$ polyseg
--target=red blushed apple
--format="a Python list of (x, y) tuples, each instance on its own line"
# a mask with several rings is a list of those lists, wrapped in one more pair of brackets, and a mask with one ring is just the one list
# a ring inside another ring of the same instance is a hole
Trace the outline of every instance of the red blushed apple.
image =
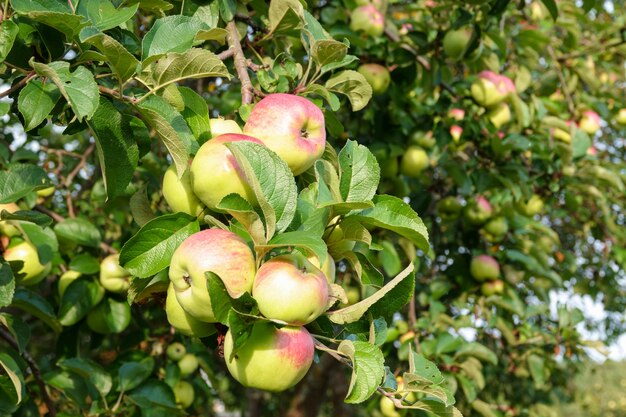
[(488, 200), (481, 196), (479, 196), (469, 202), (464, 211), (464, 216), (467, 221), (471, 224), (477, 225), (485, 223), (493, 214), (493, 209), (491, 205)]
[(601, 122), (601, 118), (596, 112), (592, 111), (585, 111), (582, 116), (581, 120), (579, 122), (579, 128), (585, 132), (590, 135), (594, 135), (600, 128)]
[(473, 258), (470, 265), (470, 273), (477, 281), (493, 280), (497, 279), (500, 275), (500, 268), (498, 263), (496, 259), (488, 255), (480, 255)]
[(301, 97), (289, 94), (270, 94), (261, 100), (253, 109), (244, 128), (244, 133), (258, 139), (285, 161), (294, 175), (299, 175), (312, 166), (314, 162), (322, 156), (325, 148), (326, 138), (325, 123), (322, 111), (310, 101)]
[(241, 141), (248, 141), (260, 144), (264, 144), (256, 138), (241, 134), (224, 134), (208, 141), (201, 146), (193, 160), (190, 171), (190, 176), (193, 192), (210, 210), (216, 210), (217, 206), (226, 195), (233, 193), (239, 194), (251, 204), (256, 206), (257, 200), (245, 177), (241, 168), (232, 153), (224, 144)]
[(358, 7), (353, 10), (350, 17), (350, 29), (356, 32), (362, 32), (370, 36), (381, 36), (384, 31), (385, 19), (383, 13), (377, 9), (374, 5), (370, 4)]
[(505, 100), (510, 94), (515, 93), (516, 90), (512, 80), (505, 76), (489, 71), (483, 71), (478, 75), (478, 79), (471, 85), (471, 94), (478, 104), (484, 107), (491, 107)]
[(224, 356), (229, 371), (234, 378), (244, 386), (275, 392), (283, 391), (294, 386), (304, 377), (312, 363), (314, 355), (314, 340), (306, 328), (288, 326), (278, 329), (270, 322), (257, 322), (253, 327), (250, 337), (240, 349), (233, 355), (233, 337), (230, 329), (226, 334), (224, 344)]
[(209, 271), (219, 275), (230, 295), (235, 298), (251, 290), (256, 270), (255, 258), (250, 248), (242, 238), (231, 232), (219, 229), (209, 229), (194, 234), (189, 237), (177, 248), (172, 257), (169, 272), (169, 277), (176, 292), (176, 298), (182, 308), (196, 319), (206, 322), (216, 322), (215, 316), (211, 304), (205, 272)]
[(257, 302), (259, 310), (265, 317), (283, 321), (290, 324), (303, 325), (311, 322), (321, 315), (326, 309), (328, 303), (330, 290), (327, 279), (322, 271), (311, 263), (302, 254), (294, 253), (275, 257), (264, 263), (259, 269), (254, 280), (252, 295)]

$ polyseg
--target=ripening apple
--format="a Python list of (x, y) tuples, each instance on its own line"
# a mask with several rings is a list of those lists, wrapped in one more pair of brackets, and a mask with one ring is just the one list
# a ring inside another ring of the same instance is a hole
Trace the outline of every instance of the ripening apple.
[(172, 326), (179, 332), (188, 336), (194, 336), (199, 338), (208, 336), (216, 332), (216, 328), (210, 323), (204, 322), (197, 319), (183, 309), (178, 301), (173, 283), (171, 283), (168, 287), (165, 306), (166, 317), (171, 326)]
[(111, 254), (103, 259), (100, 265), (100, 282), (107, 291), (115, 293), (123, 293), (127, 291), (130, 286), (130, 280), (131, 274), (119, 265), (119, 254)]
[(462, 135), (463, 131), (463, 127), (456, 125), (454, 125), (450, 127), (450, 134), (454, 142), (454, 143), (458, 144)]
[(618, 112), (615, 118), (616, 123), (623, 126), (626, 125), (626, 108), (621, 108)]
[(458, 61), (463, 58), (471, 42), (473, 30), (468, 25), (457, 30), (449, 30), (444, 37), (443, 42), (443, 47), (445, 54), (454, 61)]
[(184, 345), (182, 343), (176, 342), (172, 343), (167, 347), (166, 352), (168, 358), (174, 361), (179, 361), (184, 357), (186, 353), (186, 349)]
[(163, 196), (168, 204), (174, 212), (183, 212), (193, 216), (198, 216), (204, 208), (203, 204), (193, 192), (191, 181), (190, 171), (186, 169), (181, 178), (178, 178), (177, 172), (175, 164), (172, 164), (166, 171), (163, 178), (163, 186), (162, 188)]
[(532, 217), (542, 212), (544, 208), (544, 203), (542, 198), (538, 194), (533, 194), (528, 201), (523, 201), (518, 204), (520, 212), (529, 217)]
[(499, 216), (494, 218), (490, 220), (483, 226), (482, 230), (483, 234), (488, 241), (495, 242), (500, 241), (508, 231), (508, 225), (507, 220), (503, 216)]
[(212, 138), (225, 134), (232, 133), (239, 134), (243, 134), (242, 128), (238, 125), (236, 121), (220, 118), (212, 118), (209, 120)]
[(380, 64), (370, 63), (361, 65), (357, 70), (366, 80), (372, 88), (372, 92), (376, 95), (383, 94), (387, 89), (391, 81), (389, 70)]
[(593, 135), (600, 129), (601, 119), (597, 113), (593, 111), (585, 111), (579, 123), (579, 128), (584, 131), (589, 135)]
[(350, 29), (356, 32), (362, 32), (369, 36), (376, 37), (380, 36), (384, 33), (385, 20), (384, 16), (372, 3), (367, 5), (358, 7), (353, 10), (350, 17)]
[(457, 121), (462, 121), (465, 117), (465, 110), (458, 108), (453, 108), (448, 111), (448, 116), (453, 119)]
[[(18, 235), (20, 232), (18, 228), (13, 225), (9, 224), (6, 220), (0, 220), (0, 235), (2, 235), (10, 237)], [(10, 213), (14, 213), (20, 210), (20, 207), (15, 203), (7, 203), (5, 204), (0, 204), (0, 215), (3, 210), (5, 210)]]
[(457, 219), (462, 209), (462, 205), (460, 201), (456, 197), (452, 196), (448, 196), (438, 202), (436, 208), (437, 214), (444, 220), (453, 220)]
[(491, 71), (483, 71), (478, 75), (478, 79), (471, 85), (471, 94), (478, 104), (484, 107), (491, 107), (504, 101), (511, 93), (515, 93), (515, 86), (511, 80), (505, 76), (497, 74)]
[(486, 296), (491, 296), (497, 294), (502, 294), (504, 290), (504, 282), (499, 279), (491, 281), (487, 281), (482, 284), (481, 289), (482, 294)]
[(187, 353), (178, 361), (178, 365), (180, 370), (180, 375), (184, 377), (193, 374), (197, 369), (199, 365), (198, 359), (193, 353)]
[(335, 261), (331, 255), (328, 253), (323, 265), (320, 266), (318, 257), (314, 255), (307, 256), (307, 259), (315, 266), (321, 270), (324, 274), (326, 278), (328, 283), (331, 284), (335, 282), (336, 274), (336, 268)]
[(24, 285), (33, 285), (37, 284), (47, 277), (51, 269), (51, 262), (41, 264), (37, 249), (33, 244), (27, 241), (23, 241), (19, 243), (8, 247), (2, 256), (8, 262), (22, 262), (21, 268), (15, 272), (19, 282)]
[(89, 328), (93, 331), (100, 334), (105, 334), (120, 333), (126, 329), (130, 323), (131, 319), (131, 312), (130, 307), (127, 301), (118, 301), (112, 298), (106, 298), (101, 302), (88, 313), (86, 322)]
[(256, 270), (255, 259), (251, 249), (243, 239), (234, 233), (219, 229), (207, 229), (191, 235), (177, 248), (172, 257), (169, 272), (169, 276), (176, 292), (176, 298), (184, 310), (200, 321), (209, 322), (216, 321), (211, 305), (205, 272), (210, 271), (219, 276), (223, 282), (231, 297), (236, 298), (251, 290)]
[(252, 289), (252, 296), (256, 301), (260, 312), (266, 317), (271, 319), (280, 320), (293, 325), (304, 325), (310, 323), (318, 317), (326, 310), (329, 299), (330, 290), (327, 279), (322, 271), (306, 259), (302, 254), (295, 252), (291, 254), (274, 257), (263, 264), (257, 272)]
[(336, 224), (340, 217), (336, 217), (329, 223), (328, 230), (324, 235), (324, 239), (327, 245), (329, 252), (339, 260), (343, 259), (343, 254), (347, 252), (351, 252), (354, 248), (356, 242), (345, 238), (345, 234), (340, 223)]
[(500, 103), (494, 107), (488, 112), (487, 117), (492, 124), (498, 129), (507, 123), (511, 120), (511, 112), (509, 106), (505, 103)]
[(401, 173), (410, 177), (418, 177), (421, 172), (429, 166), (429, 157), (425, 150), (417, 146), (409, 146), (402, 157), (401, 162)]
[(252, 110), (244, 127), (244, 133), (258, 139), (285, 161), (294, 175), (299, 175), (311, 167), (315, 161), (321, 157), (325, 148), (326, 138), (325, 123), (322, 111), (314, 104), (305, 98), (289, 94), (270, 94), (257, 103)]
[(195, 398), (195, 394), (194, 389), (192, 384), (183, 380), (179, 380), (173, 388), (173, 391), (175, 398), (176, 403), (180, 405), (183, 408), (187, 408), (192, 405)]
[(480, 255), (475, 257), (471, 260), (470, 267), (470, 273), (477, 281), (493, 280), (497, 279), (500, 275), (500, 268), (498, 263), (496, 259), (491, 256), (487, 255)]
[(275, 392), (283, 391), (294, 386), (302, 379), (309, 369), (312, 363), (314, 355), (314, 340), (308, 331), (303, 327), (286, 326), (278, 329), (270, 322), (258, 322), (253, 325), (251, 334), (249, 338), (236, 354), (232, 355), (234, 346), (231, 330), (227, 332), (224, 342), (224, 357), (229, 371), (234, 378), (244, 386)]
[(479, 196), (469, 202), (465, 208), (464, 213), (464, 218), (471, 224), (475, 225), (479, 225), (484, 223), (491, 217), (493, 213), (493, 209), (491, 205), (488, 200), (481, 196)]

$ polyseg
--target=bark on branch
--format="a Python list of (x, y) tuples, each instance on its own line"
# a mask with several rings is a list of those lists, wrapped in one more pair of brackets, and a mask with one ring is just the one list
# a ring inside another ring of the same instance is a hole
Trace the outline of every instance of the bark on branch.
[(234, 19), (227, 23), (227, 25), (229, 50), (233, 51), (234, 64), (239, 79), (241, 83), (242, 104), (248, 104), (252, 103), (253, 95), (253, 87), (248, 72), (248, 65), (247, 60), (243, 52), (239, 39), (239, 34)]

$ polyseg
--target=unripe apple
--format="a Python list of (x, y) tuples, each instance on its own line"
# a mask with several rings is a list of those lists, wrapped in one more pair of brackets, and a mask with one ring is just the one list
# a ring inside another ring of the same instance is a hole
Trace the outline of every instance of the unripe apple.
[(43, 198), (51, 196), (55, 191), (55, 187), (53, 186), (52, 186), (42, 189), (36, 191), (37, 196)]
[(192, 405), (195, 398), (195, 394), (194, 389), (192, 384), (186, 381), (181, 380), (177, 382), (173, 389), (174, 394), (176, 403), (180, 405), (183, 408), (187, 408)]
[(486, 239), (491, 242), (496, 242), (501, 240), (508, 231), (508, 225), (507, 221), (504, 217), (500, 216), (488, 221), (482, 228), (482, 232)]
[(443, 220), (452, 220), (457, 219), (462, 209), (462, 205), (460, 201), (456, 197), (452, 196), (448, 196), (438, 202), (436, 207), (437, 213)]
[(411, 141), (412, 143), (425, 149), (429, 149), (436, 145), (436, 140), (433, 136), (432, 131), (429, 131), (425, 133), (421, 131), (416, 131), (412, 136)]
[(193, 192), (209, 209), (215, 210), (222, 199), (227, 195), (233, 193), (238, 194), (253, 205), (257, 204), (256, 198), (235, 158), (225, 144), (233, 142), (246, 141), (262, 144), (260, 140), (246, 135), (236, 134), (224, 134), (205, 142), (199, 149), (191, 165), (190, 175)]
[(101, 302), (88, 313), (86, 322), (89, 328), (93, 331), (100, 334), (105, 334), (120, 333), (126, 329), (130, 323), (131, 319), (131, 311), (128, 302), (124, 301), (118, 301), (111, 298), (106, 298)]
[(475, 257), (471, 260), (470, 267), (470, 273), (477, 281), (493, 280), (497, 279), (500, 275), (500, 268), (498, 263), (495, 258), (488, 255), (480, 255)]
[(242, 128), (238, 125), (236, 121), (220, 118), (212, 118), (209, 120), (212, 138), (225, 134), (232, 133), (239, 134), (243, 134)]
[(450, 134), (454, 142), (454, 143), (458, 144), (462, 135), (463, 131), (463, 127), (456, 125), (454, 125), (450, 127)]
[(481, 291), (483, 295), (487, 296), (491, 296), (495, 294), (502, 294), (504, 290), (504, 282), (498, 278), (497, 280), (489, 281), (483, 283), (481, 287)]
[(329, 251), (338, 260), (342, 259), (344, 252), (351, 252), (354, 248), (356, 241), (345, 239), (345, 235), (340, 223), (336, 224), (338, 217), (333, 219), (329, 225), (330, 232), (327, 232), (324, 237), (326, 243)]
[(405, 175), (411, 177), (418, 177), (421, 172), (426, 169), (429, 165), (429, 159), (428, 155), (425, 150), (417, 146), (409, 146), (402, 157), (401, 164), (401, 172)]
[(164, 198), (174, 212), (183, 212), (193, 216), (198, 216), (205, 207), (194, 193), (192, 188), (190, 170), (185, 171), (181, 178), (178, 178), (176, 167), (173, 163), (166, 171), (163, 178), (163, 185), (162, 189)]
[(387, 68), (381, 65), (373, 63), (365, 64), (359, 66), (358, 71), (362, 75), (370, 85), (372, 87), (372, 91), (374, 95), (382, 94), (386, 91), (389, 86), (391, 79), (390, 74)]
[(23, 241), (6, 249), (3, 255), (2, 255), (7, 262), (12, 262), (21, 261), (23, 264), (19, 270), (14, 269), (18, 282), (26, 286), (37, 284), (47, 277), (51, 269), (51, 262), (44, 264), (40, 262), (37, 248), (31, 243), (27, 241)]
[(385, 21), (384, 15), (372, 4), (358, 7), (352, 11), (350, 18), (350, 29), (356, 32), (362, 32), (370, 36), (376, 37), (382, 35), (384, 31)]
[(207, 229), (194, 234), (189, 237), (177, 248), (172, 257), (170, 265), (169, 276), (176, 292), (176, 297), (183, 309), (200, 321), (215, 322), (215, 316), (212, 309), (205, 272), (209, 271), (214, 273), (220, 277), (229, 293), (232, 297), (236, 298), (251, 290), (256, 270), (255, 258), (250, 248), (242, 238), (231, 232), (219, 229)]
[(199, 365), (198, 359), (193, 353), (187, 353), (178, 361), (178, 365), (180, 370), (180, 375), (183, 377), (188, 376), (194, 373), (197, 369)]
[[(0, 235), (11, 237), (20, 234), (20, 232), (18, 228), (4, 220), (0, 220)], [(0, 204), (0, 214), (4, 209), (10, 213), (14, 213), (20, 210), (20, 207), (15, 203), (8, 203), (4, 204)]]
[(183, 309), (177, 299), (175, 289), (173, 283), (169, 283), (165, 306), (165, 310), (168, 322), (179, 332), (188, 336), (205, 337), (215, 333), (216, 329), (212, 324), (201, 321), (197, 319)]
[(323, 265), (320, 266), (318, 257), (314, 255), (310, 255), (307, 259), (315, 266), (321, 270), (324, 274), (326, 278), (328, 283), (331, 284), (335, 282), (336, 274), (336, 268), (335, 261), (331, 255), (328, 253)]
[(553, 138), (557, 140), (561, 141), (565, 143), (570, 143), (572, 138), (570, 132), (559, 128), (552, 128), (550, 131)]
[(115, 293), (123, 293), (127, 291), (130, 286), (130, 273), (120, 266), (119, 261), (119, 254), (111, 254), (103, 259), (100, 265), (100, 282), (107, 291)]
[(488, 201), (483, 196), (479, 196), (469, 202), (465, 208), (464, 213), (464, 218), (471, 224), (475, 225), (479, 225), (484, 223), (491, 217), (493, 213), (493, 209)]
[(251, 334), (249, 338), (236, 354), (232, 355), (234, 345), (231, 330), (227, 332), (224, 343), (224, 356), (228, 369), (233, 377), (244, 386), (275, 392), (283, 391), (294, 386), (304, 377), (312, 363), (314, 355), (314, 340), (306, 328), (289, 326), (278, 329), (270, 322), (258, 322), (253, 325)]
[(355, 0), (356, 7), (357, 6), (364, 6), (370, 4), (372, 5), (382, 12), (384, 12), (387, 8), (387, 0)]
[(488, 112), (487, 116), (490, 122), (498, 129), (507, 123), (511, 121), (511, 112), (509, 106), (505, 103), (500, 103)]
[(61, 275), (58, 281), (57, 285), (58, 295), (62, 298), (65, 291), (69, 286), (74, 281), (82, 276), (80, 272), (72, 270), (68, 270)]
[(177, 342), (173, 343), (167, 346), (166, 353), (168, 357), (168, 358), (174, 361), (180, 361), (186, 354), (186, 350), (185, 346), (181, 343)]
[(615, 117), (615, 119), (616, 123), (623, 126), (626, 125), (626, 108), (621, 108), (623, 109), (620, 109)]
[(585, 111), (579, 123), (579, 128), (584, 131), (589, 135), (593, 135), (600, 129), (601, 119), (597, 113), (593, 111)]
[(544, 203), (542, 198), (538, 194), (533, 194), (528, 201), (524, 202), (524, 201), (520, 202), (518, 206), (521, 213), (529, 217), (532, 217), (542, 212), (544, 208)]
[(491, 71), (483, 71), (478, 75), (478, 79), (471, 85), (471, 94), (478, 104), (484, 107), (491, 107), (504, 101), (510, 94), (515, 92), (515, 87), (513, 83), (508, 77), (497, 74)]
[(401, 417), (401, 414), (397, 411), (394, 401), (384, 395), (380, 400), (379, 404), (379, 408), (382, 414), (386, 417)]
[(343, 307), (345, 306), (349, 306), (355, 304), (361, 300), (361, 290), (358, 288), (354, 286), (349, 286), (349, 287), (345, 289), (346, 297), (349, 303), (345, 304), (341, 304), (339, 305)]
[(443, 47), (445, 54), (454, 61), (458, 61), (463, 58), (470, 44), (472, 37), (472, 28), (468, 26), (455, 30), (449, 30), (444, 37), (443, 42)]
[(465, 110), (458, 108), (453, 108), (448, 111), (448, 116), (453, 119), (459, 121), (463, 120), (465, 117)]
[(257, 302), (259, 310), (265, 317), (296, 325), (302, 325), (310, 323), (322, 314), (326, 309), (329, 299), (330, 288), (324, 273), (305, 258), (302, 254), (294, 253), (275, 257), (267, 261), (259, 268), (253, 284), (252, 295)]

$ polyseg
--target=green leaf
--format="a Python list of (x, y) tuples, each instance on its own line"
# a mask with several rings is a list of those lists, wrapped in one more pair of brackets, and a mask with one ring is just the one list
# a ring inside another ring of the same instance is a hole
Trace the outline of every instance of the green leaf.
[(270, 32), (275, 33), (288, 34), (297, 36), (304, 25), (304, 9), (301, 3), (297, 0), (271, 0), (268, 14), (270, 26)]
[(20, 226), (28, 240), (34, 245), (36, 246), (40, 262), (44, 264), (50, 262), (58, 251), (58, 244), (57, 237), (51, 228), (43, 228), (36, 224), (32, 223), (22, 222)]
[(485, 417), (498, 417), (500, 413), (496, 413), (494, 408), (490, 405), (482, 400), (476, 399), (471, 404), (472, 409), (482, 416)]
[(16, 285), (14, 276), (12, 270), (10, 266), (7, 262), (0, 258), (0, 308), (5, 307), (11, 304), (14, 294)]
[(49, 385), (58, 389), (63, 395), (68, 397), (82, 408), (86, 408), (87, 406), (86, 401), (89, 395), (86, 380), (71, 372), (57, 370), (47, 373), (43, 377), (44, 381)]
[(100, 230), (90, 221), (81, 217), (77, 217), (75, 218), (69, 218), (55, 225), (54, 231), (59, 238), (82, 245), (95, 248), (99, 247), (101, 240)]
[(541, 389), (545, 385), (546, 379), (545, 359), (537, 354), (530, 354), (527, 358), (528, 367), (535, 386), (537, 389)]
[(372, 96), (372, 89), (370, 85), (360, 73), (352, 70), (345, 70), (326, 81), (325, 87), (330, 91), (346, 95), (352, 106), (353, 111), (358, 111), (364, 108), (368, 103)]
[(383, 228), (394, 232), (408, 239), (412, 242), (420, 249), (427, 252), (429, 248), (428, 237), (428, 232), (422, 220), (409, 205), (399, 198), (393, 196), (383, 195), (378, 195), (373, 198), (374, 208), (364, 210), (354, 215), (350, 216), (360, 221), (364, 224)]
[(166, 100), (161, 97), (153, 95), (138, 105), (138, 109), (145, 123), (154, 130), (161, 139), (167, 148), (176, 166), (176, 170), (181, 175), (187, 170), (189, 155), (194, 153), (198, 150), (198, 145), (189, 127), (181, 114), (174, 109)]
[(17, 343), (19, 352), (22, 353), (24, 352), (28, 344), (30, 337), (31, 333), (29, 325), (23, 320), (20, 317), (8, 314), (9, 313), (0, 313), (0, 324), (8, 329), (14, 339)]
[(100, 104), (92, 118), (87, 123), (95, 136), (99, 160), (106, 191), (109, 198), (124, 194), (127, 187), (131, 180), (137, 166), (139, 158), (139, 149), (134, 137), (130, 118), (122, 114), (108, 99), (101, 97)]
[(397, 311), (398, 311), (409, 302), (414, 292), (415, 286), (415, 274), (410, 274), (407, 278), (403, 280), (386, 294), (383, 298), (372, 306), (370, 310), (371, 314), (375, 317), (385, 317), (389, 318)]
[(558, 8), (555, 0), (541, 0), (542, 2), (546, 7), (554, 20), (556, 21), (558, 17)]
[(320, 67), (334, 63), (339, 63), (343, 61), (347, 54), (349, 46), (342, 42), (330, 39), (316, 41), (313, 45), (312, 52), (312, 56), (314, 60)]
[(350, 306), (337, 310), (326, 313), (331, 321), (337, 324), (343, 324), (352, 323), (359, 320), (373, 305), (379, 301), (396, 286), (406, 279), (413, 279), (412, 273), (414, 269), (413, 263), (410, 263), (401, 273), (372, 295)]
[(38, 318), (46, 324), (57, 333), (61, 333), (62, 326), (58, 321), (51, 305), (42, 297), (38, 294), (30, 290), (23, 288), (18, 288), (15, 293), (11, 306), (18, 308)]
[(54, 28), (71, 38), (80, 32), (83, 27), (88, 25), (88, 21), (82, 16), (74, 14), (70, 8), (67, 2), (55, 0), (12, 0), (11, 5), (16, 13), (27, 17), (35, 21)]
[(211, 28), (197, 18), (180, 15), (173, 15), (160, 18), (155, 21), (152, 27), (144, 37), (142, 44), (142, 58), (144, 62), (144, 66), (157, 59), (162, 55), (171, 52), (184, 52), (190, 49), (193, 45), (197, 33), (201, 30), (209, 30)]
[(18, 25), (11, 20), (4, 20), (0, 25), (0, 63), (4, 62), (5, 59), (11, 50), (13, 46), (15, 39), (18, 35), (19, 31)]
[(13, 220), (34, 223), (42, 227), (46, 227), (52, 224), (53, 220), (47, 215), (37, 211), (29, 210), (19, 210), (13, 213), (10, 213), (6, 210), (1, 210), (0, 215), (0, 220)]
[(120, 255), (120, 264), (133, 275), (143, 279), (149, 277), (168, 267), (174, 251), (185, 239), (200, 230), (198, 222), (195, 217), (182, 213), (177, 213), (160, 216), (152, 220), (145, 225), (123, 245)]
[(384, 362), (384, 357), (379, 348), (367, 342), (344, 340), (339, 345), (337, 351), (351, 359), (353, 370), (351, 381), (345, 401), (347, 403), (355, 404), (363, 402), (371, 396), (382, 382), (385, 375)]
[(0, 204), (14, 202), (25, 196), (33, 191), (46, 188), (50, 185), (46, 172), (40, 166), (25, 164), (11, 164), (7, 170), (0, 171)]
[(359, 58), (353, 55), (345, 55), (341, 60), (332, 62), (325, 65), (321, 68), (321, 74), (325, 74), (332, 71), (349, 65), (359, 60)]
[(69, 269), (85, 274), (89, 275), (97, 273), (100, 269), (100, 263), (98, 259), (88, 254), (82, 254), (72, 258), (69, 264)]
[(133, 390), (128, 393), (127, 398), (137, 405), (140, 409), (163, 408), (175, 412), (177, 409), (174, 395), (170, 387), (162, 381), (154, 380), (148, 380)]
[(496, 354), (492, 351), (483, 345), (477, 342), (472, 342), (465, 345), (458, 350), (455, 355), (455, 358), (461, 358), (467, 356), (472, 356), (482, 361), (490, 363), (494, 365), (498, 364), (498, 358)]
[(16, 394), (15, 399), (15, 404), (21, 403), (22, 399), (25, 394), (25, 387), (24, 378), (21, 370), (18, 365), (15, 361), (9, 354), (4, 352), (0, 352), (0, 365), (8, 376), (12, 383)]
[(295, 247), (305, 249), (309, 254), (313, 254), (320, 260), (320, 265), (323, 264), (327, 256), (327, 247), (324, 241), (321, 237), (317, 237), (306, 231), (293, 231), (278, 234), (265, 245), (257, 245), (256, 249), (268, 249), (282, 247)]
[(103, 33), (92, 27), (84, 28), (80, 33), (80, 41), (93, 46), (106, 57), (106, 63), (117, 76), (121, 82), (125, 82), (135, 74), (140, 63), (124, 46), (112, 37)]
[(126, 22), (134, 16), (138, 8), (138, 3), (130, 6), (131, 7), (117, 8), (108, 0), (80, 0), (76, 9), (76, 13), (84, 16), (90, 20), (99, 30), (104, 31), (114, 28)]
[(129, 391), (137, 387), (150, 376), (155, 366), (155, 362), (153, 358), (148, 356), (138, 361), (126, 362), (118, 369), (119, 390), (125, 392)]
[(376, 192), (380, 178), (380, 168), (375, 157), (366, 146), (358, 144), (356, 141), (349, 140), (338, 154), (341, 175), (340, 180), (340, 190), (342, 198), (346, 202), (366, 202), (370, 201)]
[(439, 417), (464, 417), (457, 408), (450, 406), (446, 406), (437, 399), (425, 398), (421, 400), (416, 402), (410, 406), (407, 406), (406, 408), (423, 410), (428, 412), (430, 416), (433, 415)]
[[(435, 364), (427, 359), (421, 354), (416, 353), (410, 347), (409, 362), (409, 372), (413, 377), (417, 376), (422, 380), (437, 385), (442, 384), (445, 380), (445, 379)], [(417, 379), (413, 378), (405, 382), (409, 383)]]
[(130, 208), (133, 218), (141, 228), (143, 226), (151, 220), (155, 218), (155, 214), (152, 210), (150, 202), (147, 195), (147, 185), (144, 185), (138, 190), (133, 195), (130, 200)]
[(205, 100), (197, 93), (193, 90), (187, 87), (177, 87), (183, 100), (185, 107), (181, 113), (186, 122), (197, 141), (201, 145), (211, 138), (211, 131), (210, 126), (208, 106)]
[(217, 0), (219, 5), (219, 12), (223, 21), (227, 22), (233, 20), (236, 12), (237, 5), (236, 0)]
[(294, 178), (286, 163), (277, 155), (267, 147), (248, 141), (239, 141), (225, 144), (231, 150), (256, 196), (265, 217), (266, 237), (268, 241), (273, 237), (275, 232), (282, 232), (289, 226), (295, 214), (297, 203), (297, 189)]
[(232, 216), (243, 225), (243, 227), (247, 230), (255, 244), (256, 245), (261, 245), (266, 243), (265, 231), (263, 223), (260, 217), (253, 208), (250, 203), (238, 194), (232, 193), (223, 198), (218, 205), (218, 209), (224, 211)]
[(58, 317), (61, 324), (65, 326), (70, 326), (75, 324), (85, 317), (89, 312), (94, 307), (103, 299), (105, 292), (104, 288), (95, 279), (79, 279), (72, 282), (65, 291), (60, 302)]
[(74, 72), (70, 72), (70, 66), (69, 62), (61, 61), (56, 61), (49, 64), (38, 63), (31, 59), (30, 64), (40, 76), (48, 77), (54, 83), (71, 106), (79, 121), (81, 121), (85, 118), (89, 119), (93, 116), (99, 103), (99, 93), (98, 86), (91, 71), (82, 66), (77, 66)]
[(112, 379), (109, 373), (97, 363), (91, 360), (83, 358), (71, 358), (69, 359), (64, 359), (57, 364), (63, 369), (71, 371), (85, 378), (88, 378), (90, 382), (94, 385), (103, 398), (110, 392), (112, 385)]

